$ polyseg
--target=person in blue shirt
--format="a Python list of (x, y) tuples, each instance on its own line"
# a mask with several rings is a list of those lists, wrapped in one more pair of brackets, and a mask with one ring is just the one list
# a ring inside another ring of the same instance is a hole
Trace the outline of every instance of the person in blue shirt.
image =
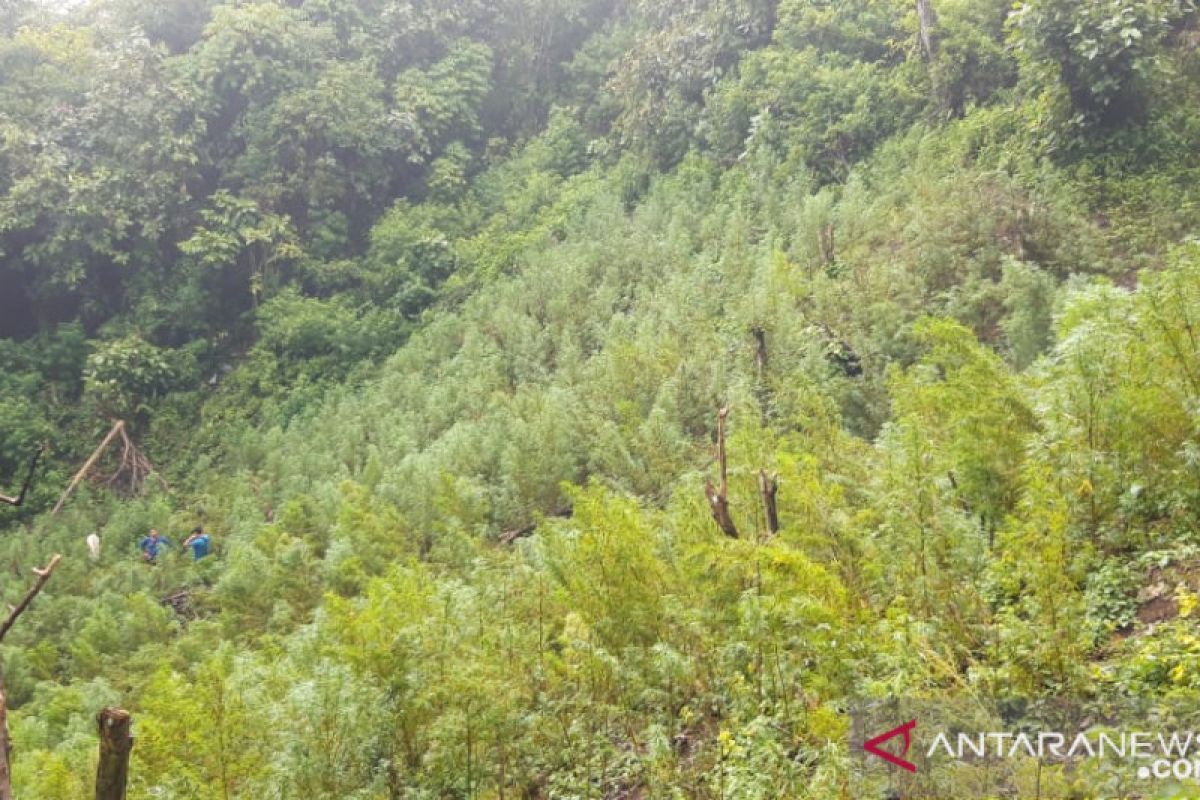
[(209, 549), (210, 541), (209, 536), (199, 525), (193, 529), (191, 533), (183, 543), (185, 547), (191, 547), (194, 560), (198, 561), (206, 557), (209, 553)]
[(151, 529), (148, 535), (141, 540), (140, 547), (144, 561), (150, 564), (156, 563), (159, 553), (164, 546), (171, 546), (170, 541), (160, 535), (156, 529)]

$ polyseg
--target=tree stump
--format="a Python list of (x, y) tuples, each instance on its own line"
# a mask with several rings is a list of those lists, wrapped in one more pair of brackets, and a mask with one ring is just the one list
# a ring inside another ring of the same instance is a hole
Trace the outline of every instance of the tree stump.
[(100, 739), (100, 753), (96, 784), (95, 800), (125, 800), (129, 758), (134, 742), (131, 732), (131, 715), (126, 711), (113, 708), (106, 708), (97, 717)]
[(778, 482), (778, 476), (774, 474), (768, 474), (766, 470), (760, 470), (758, 477), (760, 490), (769, 534), (773, 536), (779, 532), (780, 526), (777, 504)]

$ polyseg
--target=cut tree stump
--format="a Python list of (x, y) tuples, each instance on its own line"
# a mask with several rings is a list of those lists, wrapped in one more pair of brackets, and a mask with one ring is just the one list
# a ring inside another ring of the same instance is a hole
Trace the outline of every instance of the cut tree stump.
[(778, 475), (774, 474), (768, 474), (766, 470), (760, 470), (758, 477), (768, 531), (772, 536), (778, 533), (780, 525), (777, 507)]
[(95, 800), (125, 800), (130, 755), (134, 742), (131, 732), (131, 715), (126, 711), (114, 708), (105, 708), (97, 717), (100, 739), (99, 762), (97, 771)]
[(738, 538), (739, 534), (731, 515), (728, 498), (727, 462), (725, 424), (729, 411), (729, 407), (722, 407), (718, 414), (718, 431), (717, 454), (719, 466), (720, 483), (718, 488), (709, 479), (705, 485), (705, 493), (714, 520), (725, 535), (731, 538)]

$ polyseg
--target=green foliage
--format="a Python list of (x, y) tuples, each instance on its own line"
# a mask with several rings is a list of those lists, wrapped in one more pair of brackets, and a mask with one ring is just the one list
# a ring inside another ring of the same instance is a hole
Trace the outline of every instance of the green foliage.
[(1028, 82), (1041, 94), (1040, 103), (1059, 118), (1051, 121), (1106, 126), (1125, 125), (1144, 116), (1144, 98), (1152, 83), (1160, 79), (1163, 40), (1196, 11), (1191, 0), (1138, 0), (1130, 2), (1043, 0), (1028, 0), (1017, 5), (1011, 19), (1012, 40)]
[[(939, 0), (926, 52), (913, 3), (900, 0), (649, 2), (586, 0), (307, 0), (295, 3), (96, 0), (57, 13), (0, 15), (0, 492), (17, 481), (39, 441), (52, 444), (26, 509), (0, 508), (0, 561), (18, 575), (62, 551), (60, 571), (3, 645), (19, 796), (89, 798), (99, 706), (127, 706), (137, 721), (132, 798), (837, 797), (847, 793), (846, 700), (895, 694), (986, 702), (1125, 692), (1196, 703), (1196, 543), (1200, 488), (1197, 224), (1194, 17), (1189, 4)], [(171, 486), (127, 499), (85, 482), (57, 517), (44, 514), (108, 424), (101, 415), (122, 415)], [(705, 496), (720, 407), (727, 406), (728, 496), (739, 539), (718, 532)], [(139, 562), (136, 543), (153, 526), (176, 542), (152, 568)], [(213, 534), (213, 553), (198, 564), (178, 545), (196, 523)], [(760, 481), (775, 479), (781, 529), (769, 531)], [(1174, 583), (1151, 610), (1138, 600), (1171, 569)], [(95, 530), (104, 543), (94, 563), (81, 540)], [(24, 583), (5, 579), (0, 604), (16, 601)]]
[(88, 356), (84, 372), (85, 395), (105, 416), (124, 417), (145, 412), (149, 403), (172, 387), (177, 375), (177, 370), (167, 352), (146, 341), (135, 333), (124, 337), (101, 343), (93, 353)]

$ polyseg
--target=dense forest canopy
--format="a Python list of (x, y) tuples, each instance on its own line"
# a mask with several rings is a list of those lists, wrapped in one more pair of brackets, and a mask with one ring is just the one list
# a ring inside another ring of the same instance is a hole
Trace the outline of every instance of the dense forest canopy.
[[(47, 454), (22, 505), (0, 505), (0, 597), (15, 602), (30, 568), (61, 551), (62, 567), (1, 647), (17, 798), (92, 798), (96, 712), (113, 704), (135, 715), (130, 798), (851, 798), (845, 707), (852, 697), (1151, 699), (1177, 711), (1200, 701), (1200, 341), (1200, 18), (1189, 0), (125, 0), (0, 0), (0, 493), (17, 490), (40, 443)], [(1037, 776), (1042, 797), (1126, 797), (1132, 789), (1051, 765)], [(55, 515), (60, 495), (108, 431), (124, 431), (126, 454), (105, 451)], [(154, 527), (173, 541), (155, 565), (143, 563), (138, 542)], [(213, 553), (196, 561), (181, 541), (197, 525), (211, 533)], [(1199, 796), (1196, 785), (1160, 785), (1156, 797)], [(127, 473), (132, 452), (162, 480)], [(1025, 773), (1004, 776), (1008, 792), (1029, 788)]]

